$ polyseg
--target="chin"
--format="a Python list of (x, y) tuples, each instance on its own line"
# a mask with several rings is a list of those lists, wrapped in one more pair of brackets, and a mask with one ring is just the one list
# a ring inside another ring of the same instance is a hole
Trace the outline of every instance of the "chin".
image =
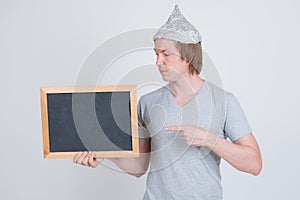
[(162, 79), (166, 82), (172, 82), (176, 81), (174, 76), (173, 76), (170, 74), (161, 74)]
[(164, 77), (162, 77), (163, 81), (167, 82), (171, 83), (169, 82), (174, 82), (172, 79)]
[(166, 82), (168, 82), (168, 80), (166, 78), (162, 77), (162, 80)]
[(169, 82), (169, 81), (168, 77), (161, 75), (162, 79), (167, 82)]

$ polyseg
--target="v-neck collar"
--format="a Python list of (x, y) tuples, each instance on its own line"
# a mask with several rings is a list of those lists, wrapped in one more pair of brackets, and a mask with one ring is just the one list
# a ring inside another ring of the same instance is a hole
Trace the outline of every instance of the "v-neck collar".
[(184, 108), (185, 107), (189, 104), (196, 99), (197, 96), (201, 94), (204, 89), (205, 86), (206, 88), (207, 81), (204, 79), (203, 83), (199, 90), (196, 93), (192, 99), (191, 99), (183, 105), (179, 105), (175, 99), (174, 98), (171, 92), (170, 86), (171, 85), (167, 84), (168, 94), (169, 101), (176, 106), (180, 108)]

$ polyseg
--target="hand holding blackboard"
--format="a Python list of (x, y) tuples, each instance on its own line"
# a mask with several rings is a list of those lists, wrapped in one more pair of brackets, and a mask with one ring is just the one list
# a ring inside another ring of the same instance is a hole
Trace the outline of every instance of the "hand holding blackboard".
[(92, 151), (95, 157), (139, 157), (139, 143), (138, 136), (136, 92), (135, 86), (119, 86), (69, 87), (44, 87), (40, 89), (44, 151), (44, 158), (74, 158), (79, 152)]
[(94, 153), (92, 152), (79, 152), (78, 155), (77, 153), (73, 159), (73, 161), (76, 165), (77, 164), (94, 168), (96, 168), (100, 163), (103, 159), (104, 158), (96, 158)]

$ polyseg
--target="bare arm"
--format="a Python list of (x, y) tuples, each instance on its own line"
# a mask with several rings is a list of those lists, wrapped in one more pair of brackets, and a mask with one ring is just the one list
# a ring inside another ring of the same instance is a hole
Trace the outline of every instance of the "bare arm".
[(256, 140), (253, 135), (254, 134), (250, 133), (235, 141), (233, 143), (227, 140), (222, 138), (218, 138), (217, 142), (214, 146), (210, 146), (215, 153), (216, 153), (238, 170), (245, 172), (250, 173), (254, 175), (258, 175), (260, 172), (262, 168), (262, 159), (259, 147)]
[(140, 156), (135, 158), (110, 158), (110, 160), (114, 162), (117, 166), (125, 172), (131, 175), (138, 177), (140, 177), (145, 174), (148, 169), (150, 157), (150, 140), (140, 140), (139, 143), (140, 152)]
[(252, 133), (250, 133), (233, 142), (231, 142), (218, 136), (215, 134), (198, 127), (194, 126), (173, 126), (169, 127), (165, 127), (167, 131), (178, 131), (180, 135), (186, 143), (187, 145), (194, 146), (206, 146), (208, 147), (238, 170), (256, 175), (260, 173), (262, 166), (262, 159), (258, 144)]
[[(148, 169), (150, 157), (150, 140), (140, 140), (139, 142), (140, 156), (135, 158), (108, 158), (113, 162), (121, 169), (125, 172), (131, 175), (138, 177), (140, 177), (145, 174)], [(91, 167), (95, 168), (99, 165), (102, 159), (98, 158), (95, 158), (93, 153), (84, 152), (80, 152), (82, 153), (78, 153), (73, 159), (73, 162), (77, 164)]]

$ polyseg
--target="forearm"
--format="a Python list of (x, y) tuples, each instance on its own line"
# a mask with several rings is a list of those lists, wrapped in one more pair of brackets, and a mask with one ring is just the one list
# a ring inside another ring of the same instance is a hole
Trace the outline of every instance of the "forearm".
[(108, 159), (110, 160), (116, 164), (120, 169), (129, 174), (134, 176), (139, 177), (143, 175), (148, 170), (149, 162), (149, 155), (144, 154), (146, 153), (141, 153), (139, 157), (135, 158), (112, 158)]
[(216, 134), (208, 131), (200, 127), (192, 126), (189, 125), (185, 126), (170, 126), (165, 128), (165, 130), (170, 131), (178, 131), (179, 134), (188, 146), (206, 146), (217, 154), (224, 159), (234, 167), (241, 171), (247, 172), (257, 176), (260, 172), (262, 167), (262, 160), (259, 148), (257, 143), (252, 133), (245, 135), (233, 143), (227, 140), (220, 137)]
[(233, 143), (225, 139), (218, 137), (218, 138), (215, 143), (212, 143), (208, 144), (209, 149), (210, 148), (221, 157), (229, 163), (234, 167), (241, 171), (253, 174), (253, 175), (257, 175), (260, 173), (262, 165), (262, 160), (259, 149), (254, 148), (250, 146), (238, 144), (239, 143)]
[(140, 146), (139, 144), (140, 153), (139, 157), (125, 158), (110, 158), (110, 160), (116, 164), (120, 169), (129, 174), (134, 176), (139, 177), (143, 175), (148, 169), (150, 157), (150, 142), (148, 141), (139, 141)]

